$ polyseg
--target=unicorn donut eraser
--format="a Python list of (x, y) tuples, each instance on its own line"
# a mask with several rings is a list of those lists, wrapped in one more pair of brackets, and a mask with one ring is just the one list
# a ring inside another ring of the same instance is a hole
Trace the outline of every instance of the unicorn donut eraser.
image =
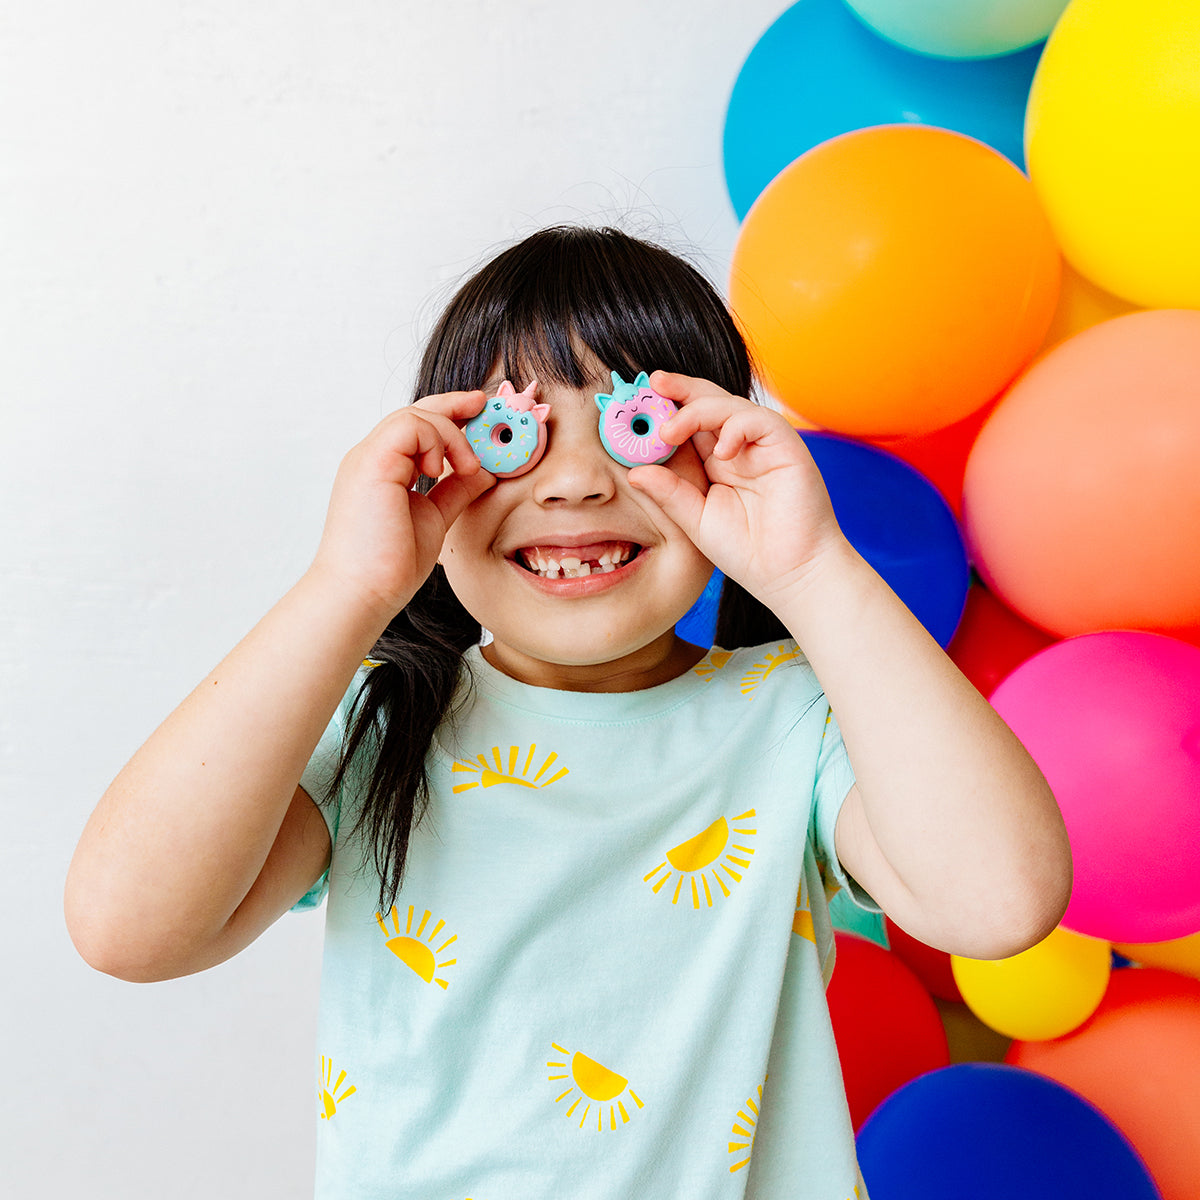
[(658, 433), (658, 428), (677, 412), (677, 406), (670, 400), (660, 395), (650, 387), (648, 375), (643, 371), (629, 384), (617, 372), (612, 371), (613, 394), (596, 394), (595, 401), (600, 410), (600, 434), (606, 450), (613, 459), (629, 467), (665, 463), (678, 447), (664, 441)]
[(482, 411), (464, 426), (464, 432), (472, 449), (485, 469), (500, 478), (511, 478), (529, 471), (542, 458), (547, 442), (546, 421), (551, 406), (533, 402), (537, 383), (534, 378), (522, 393), (517, 393), (507, 379), (501, 384), (497, 395), (488, 399)]

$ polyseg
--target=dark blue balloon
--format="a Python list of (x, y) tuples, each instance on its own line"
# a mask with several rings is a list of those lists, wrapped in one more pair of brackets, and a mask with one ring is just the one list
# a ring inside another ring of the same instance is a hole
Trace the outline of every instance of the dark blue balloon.
[[(937, 489), (912, 467), (888, 452), (844, 437), (822, 433), (804, 433), (803, 438), (822, 475), (843, 533), (943, 647), (950, 642), (964, 611), (970, 579), (966, 549), (954, 515)], [(709, 647), (714, 639), (717, 606), (723, 577), (718, 570), (695, 605), (676, 626), (677, 635), (694, 644)]]
[(880, 37), (859, 20), (841, 0), (799, 0), (770, 27), (750, 53), (736, 81), (728, 107), (724, 133), (724, 164), (728, 190), (739, 220), (774, 176), (805, 151), (832, 137), (864, 127), (908, 122), (932, 125), (967, 134), (993, 147), (1024, 170), (1023, 127), (1028, 93), (1044, 42), (1010, 55), (978, 60), (940, 59), (907, 51)]
[(964, 611), (970, 578), (966, 549), (953, 512), (933, 484), (911, 466), (887, 451), (834, 434), (808, 432), (801, 434), (825, 481), (839, 525), (848, 540), (891, 587), (943, 648), (952, 639)]
[(857, 1141), (861, 1172), (873, 1200), (1162, 1200), (1159, 1192), (1136, 1153), (1115, 1126), (1088, 1102), (1056, 1082), (1020, 1068), (996, 1064), (959, 1064), (927, 1073), (905, 1085), (881, 1103), (860, 1129)]

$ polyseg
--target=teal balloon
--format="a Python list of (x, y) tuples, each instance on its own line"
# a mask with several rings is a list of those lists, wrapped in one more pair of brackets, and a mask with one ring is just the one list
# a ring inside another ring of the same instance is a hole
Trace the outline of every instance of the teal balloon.
[(768, 29), (748, 56), (735, 83), (726, 113), (723, 155), (727, 189), (740, 220), (766, 185), (799, 155), (832, 137), (868, 126), (908, 122), (936, 126), (971, 136), (996, 149), (1024, 171), (1023, 131), (1025, 107), (1042, 45), (999, 58), (965, 61), (934, 58), (904, 50), (870, 31), (841, 0), (799, 0)]
[(875, 31), (904, 48), (920, 53), (957, 59), (991, 57), (1011, 53), (1046, 39), (1065, 8), (1069, 0), (846, 0), (852, 10)]

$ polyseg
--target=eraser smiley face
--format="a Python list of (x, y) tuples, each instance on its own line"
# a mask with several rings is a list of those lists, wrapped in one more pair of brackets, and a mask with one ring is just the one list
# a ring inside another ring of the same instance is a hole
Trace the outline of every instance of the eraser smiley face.
[(523, 392), (518, 393), (506, 379), (500, 386), (497, 395), (489, 398), (480, 414), (470, 420), (464, 428), (469, 444), (485, 469), (499, 478), (514, 478), (532, 469), (544, 454), (547, 440), (546, 421), (551, 406), (533, 402), (538, 382), (534, 378)]
[(611, 373), (614, 387), (612, 394), (596, 394), (595, 401), (600, 410), (600, 434), (606, 450), (613, 459), (629, 467), (665, 463), (674, 453), (677, 447), (664, 441), (658, 433), (658, 428), (677, 412), (677, 406), (670, 400), (660, 395), (650, 387), (648, 375), (643, 371), (629, 384), (615, 371)]

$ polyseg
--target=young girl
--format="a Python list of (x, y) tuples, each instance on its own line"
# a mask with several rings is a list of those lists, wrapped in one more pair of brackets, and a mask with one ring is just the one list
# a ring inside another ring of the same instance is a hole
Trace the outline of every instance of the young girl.
[[(430, 338), (412, 405), (387, 417), (341, 464), (320, 548), (307, 574), (141, 748), (106, 793), (83, 834), (66, 887), (68, 926), (83, 956), (98, 969), (136, 981), (200, 971), (240, 951), (288, 909), (329, 896), (318, 1054), (318, 1196), (428, 1200), (864, 1197), (823, 990), (833, 963), (826, 895), (841, 886), (929, 944), (972, 957), (1006, 957), (1038, 941), (1057, 924), (1070, 892), (1070, 854), (1053, 796), (1021, 745), (839, 531), (815, 464), (783, 417), (746, 399), (753, 385), (746, 350), (720, 298), (695, 270), (669, 253), (611, 230), (550, 228), (503, 252), (458, 291)], [(525, 474), (499, 479), (481, 467), (462, 430), (506, 380), (520, 392), (533, 384), (548, 436), (542, 459)], [(664, 465), (625, 467), (606, 450), (594, 397), (643, 371), (680, 409), (658, 432), (676, 451)], [(673, 632), (717, 565), (726, 575), (714, 648), (690, 646)]]

